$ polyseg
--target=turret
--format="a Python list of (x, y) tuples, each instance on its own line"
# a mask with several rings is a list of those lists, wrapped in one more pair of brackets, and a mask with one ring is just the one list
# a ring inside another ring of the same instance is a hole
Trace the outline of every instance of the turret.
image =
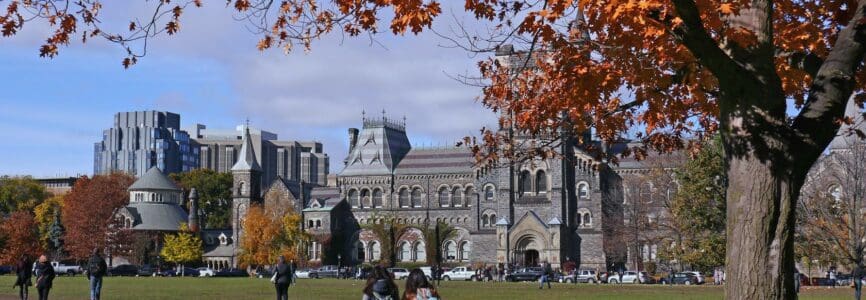
[(192, 188), (189, 193), (188, 200), (189, 198), (189, 209), (188, 224), (190, 231), (197, 233), (200, 229), (199, 225), (198, 210), (198, 196), (196, 188)]

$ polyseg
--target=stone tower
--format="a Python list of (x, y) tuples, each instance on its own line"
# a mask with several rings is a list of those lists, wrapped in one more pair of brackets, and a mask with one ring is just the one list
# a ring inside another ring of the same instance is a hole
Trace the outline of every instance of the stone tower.
[[(233, 232), (233, 241), (235, 256), (236, 258), (240, 248), (240, 243), (243, 232), (242, 223), (248, 209), (251, 204), (262, 204), (261, 191), (261, 180), (262, 170), (257, 161), (250, 136), (248, 125), (245, 129), (241, 150), (238, 155), (238, 160), (231, 169), (233, 180), (232, 224)], [(232, 264), (234, 268), (238, 266), (238, 261), (235, 259)]]

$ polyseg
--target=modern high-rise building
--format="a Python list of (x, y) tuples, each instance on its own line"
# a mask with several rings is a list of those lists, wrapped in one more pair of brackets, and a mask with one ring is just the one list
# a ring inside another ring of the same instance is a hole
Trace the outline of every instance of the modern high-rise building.
[(185, 172), (198, 167), (198, 149), (190, 146), (190, 137), (186, 132), (180, 129), (180, 115), (173, 113), (150, 110), (146, 111), (122, 112), (115, 114), (112, 127), (103, 131), (102, 140), (94, 144), (94, 174), (107, 174), (113, 172), (123, 172), (140, 177), (150, 168), (156, 166), (166, 174), (170, 173)]
[[(286, 180), (298, 182), (302, 181), (314, 185), (327, 185), (329, 159), (320, 142), (309, 142), (278, 140), (278, 135), (274, 133), (249, 127), (249, 136), (253, 151), (262, 168), (262, 188), (269, 186), (276, 178), (281, 177)], [(197, 124), (187, 130), (191, 133), (194, 147), (198, 148), (200, 167), (228, 173), (238, 159), (237, 155), (242, 146), (245, 126), (239, 125), (235, 129), (223, 130), (208, 129), (205, 125)]]

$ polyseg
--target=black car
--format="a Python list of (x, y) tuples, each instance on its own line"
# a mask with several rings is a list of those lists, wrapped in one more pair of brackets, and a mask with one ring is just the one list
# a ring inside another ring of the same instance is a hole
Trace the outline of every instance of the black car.
[(124, 264), (123, 265), (119, 265), (109, 269), (108, 276), (139, 276), (139, 269), (136, 265)]
[(537, 281), (544, 273), (542, 268), (536, 267), (531, 267), (529, 268), (522, 268), (506, 276), (506, 281), (513, 281), (511, 282), (520, 281)]
[(158, 270), (152, 266), (150, 265), (142, 265), (138, 270), (138, 276), (146, 277), (155, 276), (159, 274)]
[(248, 273), (244, 270), (236, 269), (224, 269), (214, 273), (214, 277), (249, 277)]
[(13, 269), (11, 266), (0, 266), (0, 275), (3, 275), (12, 273)]
[(675, 273), (672, 278), (670, 283), (674, 284), (695, 285), (699, 283), (697, 278), (694, 274), (690, 273)]
[(334, 265), (328, 265), (320, 267), (316, 272), (317, 276), (317, 278), (339, 278), (340, 273), (338, 267)]

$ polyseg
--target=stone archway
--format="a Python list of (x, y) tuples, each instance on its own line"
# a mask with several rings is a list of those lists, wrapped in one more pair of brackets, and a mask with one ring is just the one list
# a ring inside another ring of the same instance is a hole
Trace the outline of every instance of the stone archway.
[(532, 234), (526, 234), (517, 239), (513, 253), (514, 259), (513, 261), (522, 266), (534, 266), (539, 264), (540, 260), (540, 254), (543, 249), (543, 245), (544, 241)]

